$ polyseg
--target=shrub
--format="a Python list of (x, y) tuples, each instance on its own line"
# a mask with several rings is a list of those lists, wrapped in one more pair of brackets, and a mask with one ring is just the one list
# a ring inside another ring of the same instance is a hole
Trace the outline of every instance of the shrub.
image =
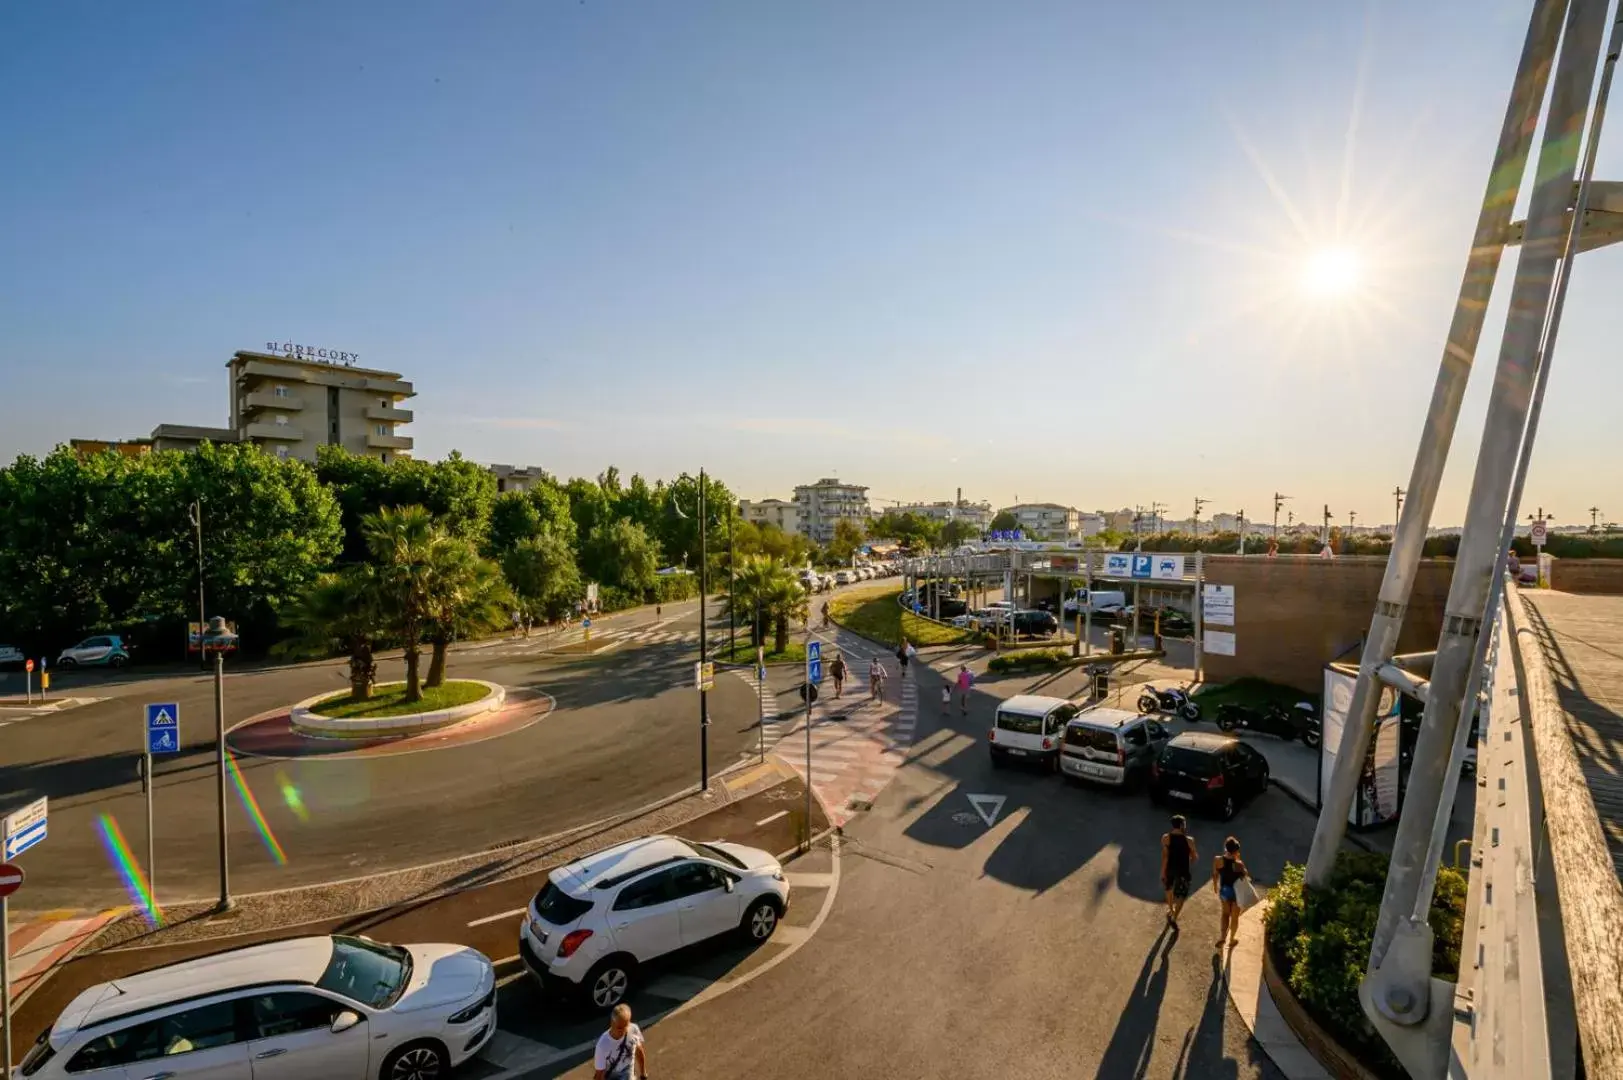
[[(1380, 1076), (1401, 1077), (1407, 1075), (1362, 1012), (1356, 991), (1364, 977), (1389, 862), (1384, 854), (1345, 852), (1339, 854), (1327, 888), (1316, 890), (1306, 888), (1303, 867), (1288, 863), (1271, 894), (1266, 923), (1266, 941), (1275, 963), (1302, 1006), (1344, 1046)], [(1433, 971), (1438, 978), (1457, 978), (1466, 888), (1464, 875), (1446, 866), (1439, 869), (1429, 921), (1434, 933)]]
[(1067, 651), (1056, 649), (1036, 649), (1001, 654), (993, 658), (989, 665), (990, 670), (996, 672), (1005, 672), (1032, 669), (1053, 669), (1064, 665), (1070, 657)]

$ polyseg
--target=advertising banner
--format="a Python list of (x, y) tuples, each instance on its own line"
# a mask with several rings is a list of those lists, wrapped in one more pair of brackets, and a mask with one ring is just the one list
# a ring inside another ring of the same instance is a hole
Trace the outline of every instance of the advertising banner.
[(1202, 591), (1202, 616), (1205, 624), (1216, 626), (1233, 626), (1235, 614), (1235, 591), (1232, 585), (1205, 584)]
[(1156, 580), (1182, 580), (1185, 575), (1185, 556), (1177, 554), (1158, 554), (1153, 557), (1150, 577)]
[(1129, 553), (1106, 553), (1102, 575), (1106, 577), (1132, 577), (1132, 560), (1133, 556)]
[[(1321, 808), (1327, 793), (1356, 681), (1356, 676), (1344, 673), (1327, 666), (1324, 670), (1324, 678), (1321, 711), (1322, 720), (1319, 804)], [(1356, 806), (1349, 814), (1349, 820), (1356, 824)]]

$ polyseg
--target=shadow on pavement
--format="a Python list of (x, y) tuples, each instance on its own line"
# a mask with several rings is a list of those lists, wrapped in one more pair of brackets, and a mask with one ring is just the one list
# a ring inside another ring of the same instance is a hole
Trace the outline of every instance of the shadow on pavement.
[(1155, 1043), (1155, 1036), (1167, 987), (1171, 950), (1180, 938), (1168, 927), (1164, 927), (1151, 946), (1101, 1060), (1096, 1076), (1100, 1080), (1140, 1079), (1145, 1075)]

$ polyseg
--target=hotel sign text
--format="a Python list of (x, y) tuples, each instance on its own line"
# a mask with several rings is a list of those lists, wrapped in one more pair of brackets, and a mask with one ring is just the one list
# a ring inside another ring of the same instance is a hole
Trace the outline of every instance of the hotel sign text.
[(267, 342), (265, 346), (267, 352), (284, 354), (289, 357), (326, 363), (341, 364), (347, 366), (352, 365), (358, 361), (358, 353), (291, 343)]

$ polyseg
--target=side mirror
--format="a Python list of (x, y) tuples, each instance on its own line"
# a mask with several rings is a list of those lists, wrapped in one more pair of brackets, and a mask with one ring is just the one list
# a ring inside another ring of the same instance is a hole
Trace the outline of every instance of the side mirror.
[(361, 1017), (355, 1011), (346, 1009), (338, 1013), (334, 1019), (330, 1029), (332, 1033), (337, 1034), (348, 1030), (361, 1023)]
[(735, 881), (729, 876), (724, 877), (724, 888), (726, 892), (731, 893), (735, 891)]

